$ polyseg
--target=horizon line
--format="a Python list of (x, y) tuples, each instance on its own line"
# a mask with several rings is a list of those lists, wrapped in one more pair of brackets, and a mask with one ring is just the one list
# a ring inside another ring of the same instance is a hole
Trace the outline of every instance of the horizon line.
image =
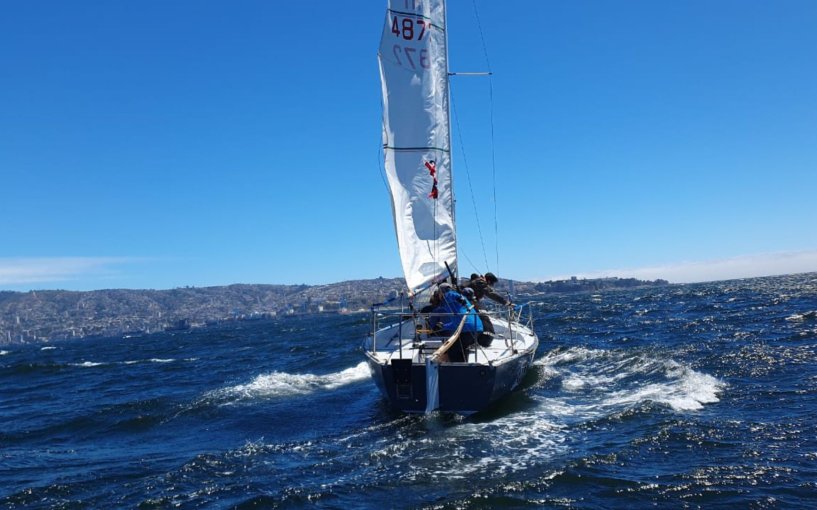
[[(528, 283), (543, 283), (549, 281), (569, 280), (574, 277), (584, 279), (619, 278), (633, 278), (646, 281), (664, 280), (673, 284), (701, 283), (809, 273), (817, 271), (817, 250), (762, 253), (702, 261), (689, 261), (636, 268), (624, 268), (582, 271), (569, 274), (559, 274), (546, 277), (520, 278), (500, 278)], [(14, 258), (0, 258), (0, 291), (21, 292), (52, 290), (65, 290), (84, 291), (121, 289), (142, 290), (168, 290), (189, 287), (198, 288), (221, 287), (236, 285), (277, 285), (292, 286), (299, 285), (316, 286), (353, 281), (353, 279), (319, 283), (259, 283), (234, 282), (218, 285), (198, 285), (192, 284), (158, 287), (113, 286), (88, 289), (60, 288), (60, 283), (102, 280), (108, 281), (130, 276), (120, 266), (159, 260), (155, 258), (137, 257), (18, 257)], [(20, 289), (19, 287), (47, 283), (53, 284), (47, 287)], [(377, 280), (383, 276), (367, 278), (357, 278), (357, 280)], [(394, 276), (387, 279), (401, 279), (403, 276)]]

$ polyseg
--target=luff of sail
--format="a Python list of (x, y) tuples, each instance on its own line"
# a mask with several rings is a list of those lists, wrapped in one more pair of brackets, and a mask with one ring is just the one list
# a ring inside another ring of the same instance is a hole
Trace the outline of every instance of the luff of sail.
[(448, 96), (448, 71), (445, 26), (445, 6), (443, 0), (389, 0), (385, 24), (380, 46), (379, 58), (383, 100), (383, 140), (386, 172), (391, 194), (395, 227), (404, 274), (409, 289), (415, 290), (448, 275), (446, 263), (456, 272), (456, 235), (454, 221), (451, 168)]

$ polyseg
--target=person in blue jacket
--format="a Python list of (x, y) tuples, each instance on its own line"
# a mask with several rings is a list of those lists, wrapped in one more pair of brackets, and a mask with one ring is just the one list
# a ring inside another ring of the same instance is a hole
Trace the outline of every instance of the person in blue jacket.
[(449, 337), (455, 333), (464, 315), (466, 318), (460, 336), (448, 351), (449, 361), (456, 362), (465, 361), (467, 348), (474, 343), (479, 335), (483, 330), (483, 325), (475, 309), (464, 296), (452, 288), (450, 284), (442, 283), (435, 291), (438, 304), (431, 310), (432, 314), (429, 319), (429, 326), (439, 336)]

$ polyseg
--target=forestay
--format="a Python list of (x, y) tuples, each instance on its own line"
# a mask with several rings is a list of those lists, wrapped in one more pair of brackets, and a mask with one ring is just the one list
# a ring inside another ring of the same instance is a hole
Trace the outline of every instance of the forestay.
[(433, 280), (448, 276), (446, 263), (456, 272), (456, 237), (454, 219), (451, 169), (447, 53), (445, 27), (445, 8), (443, 0), (390, 0), (379, 52), (379, 58), (383, 100), (383, 138), (386, 172), (391, 193), (395, 226), (403, 269), (408, 287), (415, 291)]

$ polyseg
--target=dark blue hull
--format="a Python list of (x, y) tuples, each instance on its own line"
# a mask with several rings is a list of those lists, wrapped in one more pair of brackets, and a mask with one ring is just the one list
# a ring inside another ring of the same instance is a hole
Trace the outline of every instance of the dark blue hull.
[[(471, 414), (485, 410), (518, 386), (532, 362), (534, 351), (519, 354), (519, 355), (498, 365), (488, 365), (472, 363), (443, 363), (439, 365), (439, 411)], [(396, 410), (411, 413), (424, 413), (427, 407), (426, 365), (418, 363), (403, 363), (399, 360), (395, 360), (391, 363), (380, 363), (371, 356), (366, 356), (373, 379), (382, 393)]]

